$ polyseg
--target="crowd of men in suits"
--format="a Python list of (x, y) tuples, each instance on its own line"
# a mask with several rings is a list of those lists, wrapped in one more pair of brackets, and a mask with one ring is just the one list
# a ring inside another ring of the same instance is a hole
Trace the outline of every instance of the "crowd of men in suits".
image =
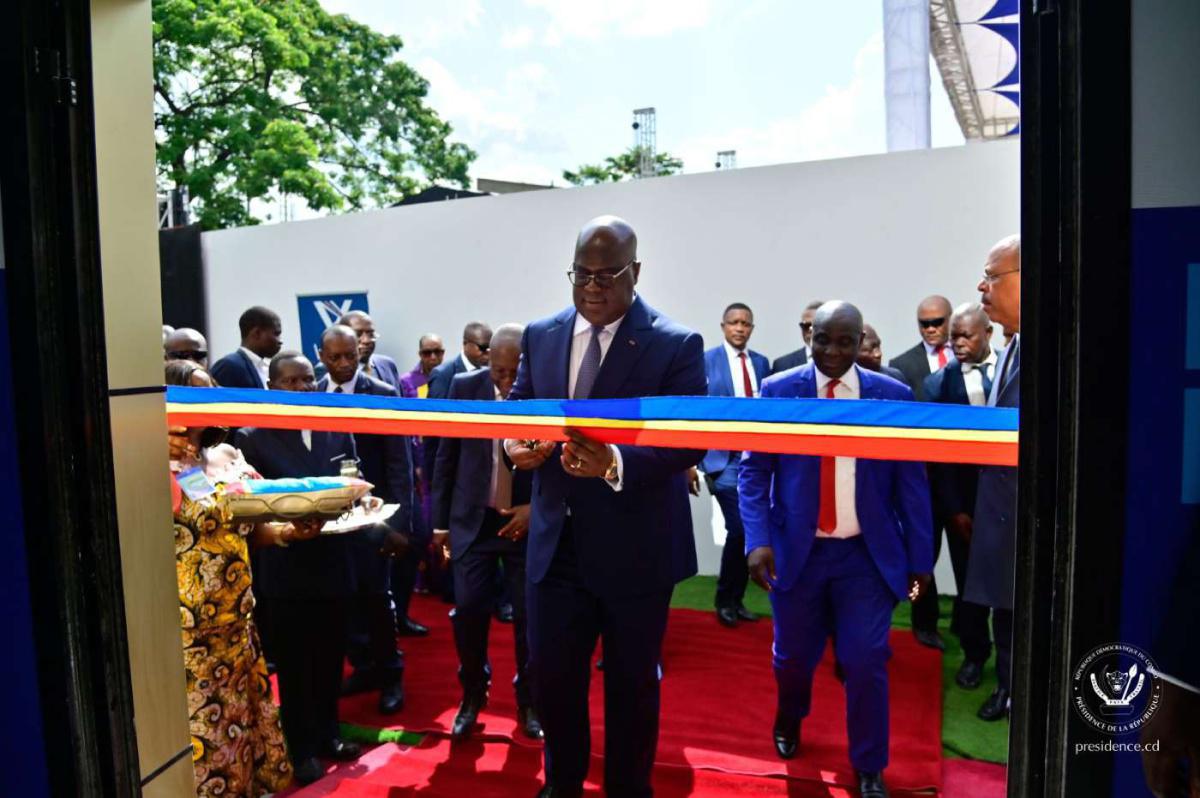
[[(569, 442), (426, 439), (243, 428), (234, 441), (266, 478), (361, 472), (382, 499), (402, 509), (372, 533), (323, 537), (261, 552), (253, 566), (264, 647), (278, 674), (285, 730), (296, 766), (322, 753), (354, 756), (354, 744), (336, 741), (338, 693), (378, 689), (381, 713), (402, 710), (404, 661), (396, 637), (429, 633), (407, 613), (419, 570), (426, 586), (440, 590), (433, 575), (445, 569), (463, 697), (451, 731), (454, 738), (469, 737), (490, 690), (489, 624), (499, 605), (512, 608), (519, 727), (530, 737), (545, 740), (546, 797), (579, 795), (589, 765), (588, 687), (596, 643), (603, 641), (606, 718), (605, 785), (610, 795), (647, 796), (657, 734), (661, 647), (673, 585), (697, 570), (688, 492), (699, 495), (701, 474), (725, 521), (726, 537), (714, 601), (717, 621), (731, 627), (758, 619), (743, 603), (750, 578), (769, 591), (775, 614), (774, 664), (779, 690), (772, 736), (779, 757), (797, 756), (815, 667), (829, 638), (847, 691), (851, 757), (864, 796), (887, 795), (881, 774), (888, 760), (887, 632), (895, 603), (912, 599), (914, 636), (924, 645), (943, 649), (932, 572), (945, 530), (958, 591), (951, 626), (967, 653), (957, 684), (977, 688), (995, 639), (1000, 685), (978, 713), (987, 721), (1003, 717), (1009, 707), (1015, 469), (608, 445), (571, 431)], [(1019, 240), (1006, 237), (986, 257), (980, 302), (953, 307), (943, 296), (930, 296), (917, 307), (919, 342), (884, 366), (880, 338), (850, 303), (812, 301), (799, 316), (803, 346), (771, 362), (749, 347), (755, 316), (746, 303), (729, 303), (720, 321), (723, 343), (704, 351), (700, 335), (673, 323), (638, 294), (637, 235), (617, 217), (598, 217), (580, 230), (570, 271), (571, 302), (561, 313), (525, 326), (467, 324), (460, 354), (448, 360), (438, 334), (420, 337), (417, 364), (407, 373), (375, 350), (378, 334), (369, 314), (351, 311), (321, 335), (317, 368), (298, 351), (282, 351), (279, 315), (253, 306), (240, 317), (241, 346), (212, 365), (211, 374), (222, 387), (498, 401), (537, 398), (603, 398), (686, 395), (893, 399), (1015, 407), (1019, 390)], [(164, 330), (165, 357), (207, 363), (207, 344), (196, 330)], [(992, 349), (993, 322), (1014, 338), (1000, 354)], [(354, 670), (342, 683), (345, 656)]]

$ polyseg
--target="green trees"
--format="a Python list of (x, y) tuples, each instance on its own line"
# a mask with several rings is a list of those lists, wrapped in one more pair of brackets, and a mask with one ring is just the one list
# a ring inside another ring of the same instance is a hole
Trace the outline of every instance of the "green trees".
[(425, 103), (428, 82), (396, 56), (403, 45), (398, 37), (383, 35), (345, 16), (328, 14), (316, 0), (154, 0), (154, 87), (159, 183), (165, 187), (187, 186), (199, 223), (207, 229), (256, 223), (249, 202), (285, 194), (297, 195), (313, 209), (357, 209), (395, 202), (436, 180), (468, 187), (468, 167), (476, 154), (465, 145), (448, 141), (452, 128)]
[[(604, 163), (596, 165), (583, 165), (576, 171), (563, 171), (563, 179), (574, 185), (587, 185), (608, 182), (616, 182), (640, 176), (641, 148), (632, 147), (620, 155), (606, 158)], [(664, 152), (660, 152), (655, 155), (654, 162), (656, 175), (668, 175), (678, 173), (683, 167), (683, 161)]]

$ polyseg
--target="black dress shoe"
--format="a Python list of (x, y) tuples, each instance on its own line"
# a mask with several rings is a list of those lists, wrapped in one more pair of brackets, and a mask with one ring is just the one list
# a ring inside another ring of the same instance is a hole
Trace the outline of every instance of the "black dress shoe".
[(363, 670), (354, 670), (350, 675), (343, 680), (340, 690), (343, 696), (351, 695), (370, 691), (376, 688), (378, 684), (378, 680), (376, 674)]
[(755, 613), (749, 610), (743, 605), (739, 604), (736, 608), (736, 615), (739, 620), (749, 622), (755, 622), (759, 620), (759, 616)]
[(888, 798), (889, 794), (880, 772), (875, 772), (855, 771), (858, 779), (861, 798)]
[(389, 715), (397, 713), (403, 709), (404, 705), (404, 695), (401, 682), (398, 681), (392, 684), (385, 685), (380, 691), (378, 710), (382, 715)]
[(301, 785), (308, 785), (314, 783), (325, 775), (325, 769), (317, 759), (311, 757), (301, 761), (300, 763), (295, 764), (293, 772), (294, 781)]
[(945, 651), (945, 644), (943, 639), (938, 631), (914, 628), (913, 633), (918, 643), (923, 646), (936, 649), (941, 651)]
[(513, 605), (509, 603), (505, 603), (497, 606), (494, 614), (497, 621), (504, 623), (514, 623), (514, 612)]
[(452, 723), (451, 738), (455, 740), (466, 739), (476, 724), (479, 713), (487, 704), (487, 693), (469, 693), (464, 695), (458, 711)]
[(400, 636), (413, 637), (421, 637), (429, 635), (429, 628), (407, 617), (398, 623), (398, 633)]
[(997, 721), (1007, 716), (1009, 707), (1010, 695), (1008, 691), (998, 686), (981, 707), (977, 714), (980, 719), (987, 721)]
[(323, 756), (329, 759), (343, 762), (357, 760), (361, 755), (362, 751), (360, 745), (356, 743), (343, 740), (335, 737), (326, 744), (322, 752)]
[(792, 722), (777, 713), (773, 728), (773, 740), (776, 753), (781, 759), (789, 760), (795, 757), (799, 750), (801, 726), (799, 721)]
[(732, 628), (737, 626), (738, 620), (738, 614), (736, 608), (725, 606), (716, 608), (716, 615), (718, 620), (721, 625)]
[(533, 708), (528, 706), (522, 706), (518, 708), (517, 717), (518, 725), (525, 736), (531, 739), (540, 740), (544, 739), (544, 732)]
[(968, 690), (976, 689), (980, 686), (982, 677), (982, 665), (966, 659), (961, 665), (956, 674), (955, 680), (957, 685), (962, 688)]
[(582, 786), (571, 788), (566, 788), (548, 784), (537, 793), (537, 798), (581, 798), (583, 794)]

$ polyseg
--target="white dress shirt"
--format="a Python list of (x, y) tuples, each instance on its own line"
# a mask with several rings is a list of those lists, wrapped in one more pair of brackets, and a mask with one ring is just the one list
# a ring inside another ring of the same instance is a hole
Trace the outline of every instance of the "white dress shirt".
[(357, 381), (358, 372), (357, 369), (355, 373), (348, 382), (340, 384), (335, 382), (331, 374), (329, 378), (326, 390), (327, 393), (338, 393), (337, 389), (341, 387), (341, 393), (348, 394), (353, 394), (356, 381)]
[[(733, 387), (734, 397), (746, 397), (743, 374), (743, 361), (749, 376), (753, 392), (751, 397), (759, 395), (759, 387), (756, 373), (753, 364), (750, 360), (748, 349), (737, 350), (726, 340), (723, 344), (728, 360)], [(745, 357), (744, 362), (742, 356), (743, 353)]]
[(460, 355), (460, 359), (465, 367), (466, 372), (472, 372), (482, 367), (474, 365), (469, 359), (463, 351)]
[[(835, 488), (837, 515), (836, 527), (832, 533), (817, 532), (818, 537), (848, 538), (862, 534), (856, 508), (856, 458), (848, 457), (835, 457)], [(858, 366), (852, 366), (840, 379), (834, 390), (834, 399), (858, 399), (862, 395), (858, 370)], [(817, 398), (826, 398), (827, 386), (831, 379), (814, 366), (817, 383)]]
[(269, 360), (261, 357), (246, 347), (243, 346), (238, 349), (247, 356), (258, 372), (263, 388), (267, 388), (267, 384), (269, 379)]
[[(943, 367), (939, 362), (939, 358), (937, 348), (931, 345), (926, 342), (922, 341), (924, 347), (927, 354), (927, 358), (930, 370), (930, 373), (934, 373)], [(952, 353), (948, 344), (944, 344), (943, 350), (948, 361)]]
[[(568, 396), (574, 396), (579, 371), (588, 346), (590, 342), (592, 325), (581, 314), (576, 313), (569, 362), (569, 371)], [(608, 352), (624, 316), (605, 326), (598, 336), (601, 353), (601, 366)], [(616, 491), (620, 491), (623, 486), (623, 461), (619, 447), (613, 445), (612, 448), (617, 465), (617, 478), (607, 483)]]
[(993, 380), (995, 379), (995, 365), (997, 361), (997, 357), (994, 351), (990, 351), (988, 357), (979, 363), (960, 363), (970, 405), (975, 406), (983, 406), (987, 404), (987, 396), (984, 390), (983, 372), (985, 365)]
[(311, 452), (312, 448), (312, 430), (300, 430), (302, 442), (306, 449)]
[(1003, 374), (1008, 367), (1008, 361), (1014, 351), (1014, 347), (1019, 347), (1019, 332), (1013, 336), (1008, 346), (1003, 349), (998, 358), (993, 374), (991, 391), (988, 397), (987, 406), (996, 406), (999, 396)]

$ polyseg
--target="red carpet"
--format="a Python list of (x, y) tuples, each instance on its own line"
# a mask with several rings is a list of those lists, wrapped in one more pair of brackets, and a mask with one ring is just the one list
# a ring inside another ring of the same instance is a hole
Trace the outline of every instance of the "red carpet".
[[(290, 798), (463, 798), (531, 798), (542, 785), (540, 752), (535, 748), (504, 743), (475, 741), (453, 745), (445, 738), (430, 738), (421, 747), (408, 749), (386, 744), (366, 754), (356, 764), (341, 767), (316, 784), (286, 795)], [(858, 792), (814, 782), (773, 777), (760, 777), (658, 765), (653, 780), (656, 798), (684, 798), (689, 795), (710, 798), (734, 798), (740, 796), (783, 798), (852, 798)], [(584, 794), (590, 798), (601, 798), (602, 761), (599, 757), (593, 757), (593, 765)], [(897, 798), (920, 794), (892, 789)]]
[(1007, 795), (1006, 784), (1006, 766), (998, 764), (964, 759), (947, 759), (943, 761), (944, 794), (946, 798), (1003, 798)]
[[(816, 676), (813, 712), (804, 724), (802, 756), (788, 763), (776, 758), (769, 738), (776, 690), (770, 665), (771, 627), (769, 620), (729, 630), (719, 626), (711, 613), (673, 609), (665, 645), (662, 714), (656, 773), (665, 795), (724, 795), (715, 771), (743, 776), (774, 777), (761, 794), (808, 795), (796, 780), (846, 785), (854, 783), (846, 749), (844, 692), (833, 675), (830, 654)], [(513, 740), (518, 746), (472, 744), (474, 753), (447, 755), (449, 747), (431, 740), (432, 748), (413, 749), (386, 769), (409, 785), (468, 777), (471, 785), (503, 777), (506, 791), (489, 794), (473, 787), (453, 794), (481, 798), (484, 794), (521, 795), (527, 791), (514, 778), (533, 784), (540, 770), (539, 745), (515, 735), (515, 700), (510, 684), (513, 673), (512, 627), (493, 623), (491, 646), (494, 674), (490, 705), (481, 717), (484, 735), (493, 740)], [(918, 646), (908, 632), (892, 632), (893, 659), (890, 663), (892, 754), (886, 777), (893, 790), (941, 790), (942, 774), (940, 731), (940, 654)], [(376, 713), (372, 694), (342, 700), (341, 720), (359, 725), (446, 734), (460, 699), (447, 605), (424, 597), (415, 597), (412, 615), (432, 627), (429, 638), (405, 638), (407, 707), (391, 719)], [(603, 675), (596, 672), (592, 689), (593, 753), (603, 754)], [(745, 794), (746, 779), (733, 778), (729, 794)], [(358, 794), (396, 796), (412, 794), (402, 791)], [(834, 795), (815, 783), (816, 795)], [(700, 793), (698, 780), (715, 786)], [(685, 790), (667, 793), (669, 783)]]

